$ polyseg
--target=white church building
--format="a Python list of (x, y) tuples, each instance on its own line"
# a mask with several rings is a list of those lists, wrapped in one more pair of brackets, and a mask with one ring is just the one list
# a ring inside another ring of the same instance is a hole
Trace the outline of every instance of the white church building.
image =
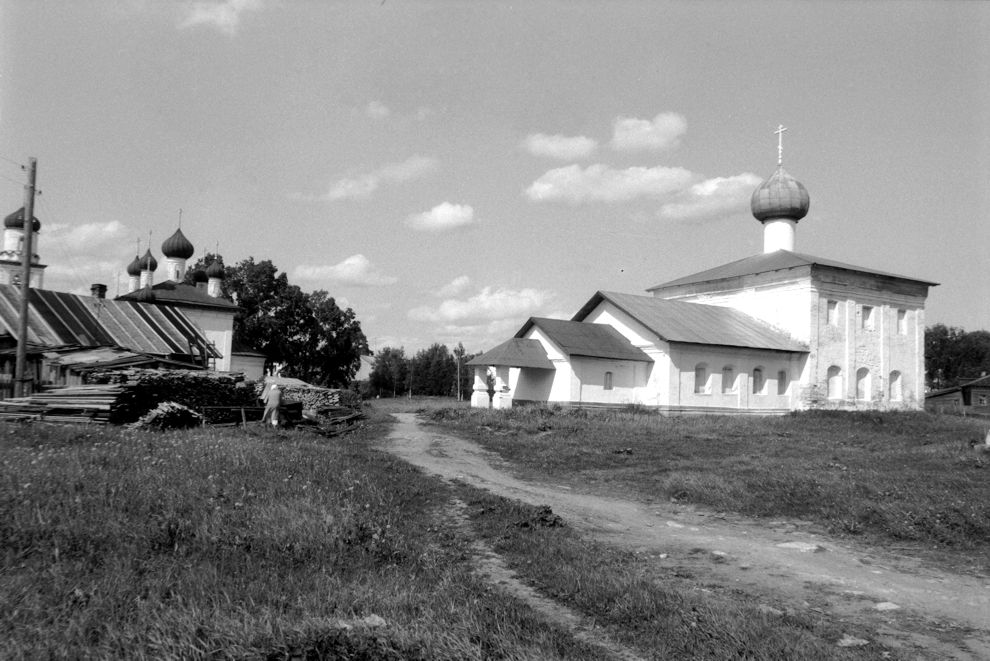
[(793, 251), (796, 225), (808, 212), (810, 201), (806, 188), (779, 165), (776, 171), (752, 193), (751, 212), (763, 224), (764, 252), (760, 254), (648, 288), (648, 296), (597, 291), (569, 321), (531, 317), (512, 338), (469, 362), (475, 370), (472, 406), (506, 408), (521, 404), (558, 404), (568, 406), (647, 406), (669, 414), (706, 413), (778, 414), (813, 408), (858, 409), (922, 409), (924, 404), (924, 308), (929, 288), (937, 283), (856, 266)]

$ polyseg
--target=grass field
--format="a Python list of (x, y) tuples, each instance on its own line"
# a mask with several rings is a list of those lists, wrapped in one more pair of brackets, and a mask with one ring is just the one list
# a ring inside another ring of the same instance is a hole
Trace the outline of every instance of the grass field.
[[(387, 431), (386, 403), (376, 405), (364, 429), (331, 441), (304, 433), (232, 429), (161, 433), (78, 427), (0, 425), (0, 596), (0, 658), (233, 659), (599, 659), (602, 653), (475, 575), (470, 561), (470, 535), (449, 513), (453, 496), (465, 502), (474, 529), (546, 593), (571, 606), (645, 657), (699, 659), (871, 659), (879, 648), (838, 649), (834, 641), (849, 630), (813, 613), (768, 616), (743, 596), (705, 594), (689, 577), (657, 576), (637, 555), (589, 543), (569, 528), (518, 525), (535, 514), (528, 507), (423, 475), (378, 449)], [(975, 548), (986, 541), (986, 470), (965, 443), (980, 430), (966, 421), (881, 417), (851, 421), (827, 416), (768, 420), (670, 420), (635, 414), (491, 413), (444, 406), (432, 401), (433, 418), (475, 436), (538, 473), (593, 479), (606, 486), (632, 485), (645, 498), (676, 498), (728, 508), (748, 486), (765, 484), (763, 496), (779, 503), (758, 509), (759, 498), (738, 500), (739, 508), (756, 516), (785, 512), (808, 517), (818, 509), (810, 494), (873, 492), (894, 487), (873, 478), (892, 467), (875, 465), (888, 452), (904, 454), (897, 464), (925, 478), (918, 490), (942, 496), (929, 502), (932, 518), (956, 507), (964, 524), (930, 538), (918, 531), (942, 528), (907, 526), (899, 533), (917, 542), (929, 540), (981, 557)], [(827, 439), (837, 448), (826, 457), (811, 449)], [(799, 490), (785, 485), (791, 480), (817, 484)], [(848, 534), (867, 534), (859, 527), (841, 524)], [(888, 497), (880, 513), (899, 511)], [(849, 511), (834, 520), (852, 521)]]
[(138, 659), (297, 658), (402, 659), (540, 658), (595, 659), (598, 653), (534, 616), (526, 607), (479, 582), (465, 561), (466, 543), (443, 514), (447, 488), (369, 446), (383, 436), (383, 422), (371, 422), (365, 429), (332, 444), (304, 433), (281, 435), (205, 430), (159, 434), (107, 429), (1, 425), (0, 477), (0, 545), (3, 565), (0, 577), (0, 659), (97, 658)]
[(431, 421), (476, 439), (533, 477), (546, 477), (632, 494), (645, 501), (671, 500), (754, 517), (791, 517), (813, 522), (830, 533), (909, 550), (941, 565), (990, 574), (990, 455), (976, 453), (970, 443), (982, 443), (987, 431), (987, 421), (922, 413), (860, 413), (810, 412), (770, 418), (700, 416), (672, 418), (641, 411), (594, 411), (527, 408), (499, 411), (462, 408), (433, 409), (426, 414)]

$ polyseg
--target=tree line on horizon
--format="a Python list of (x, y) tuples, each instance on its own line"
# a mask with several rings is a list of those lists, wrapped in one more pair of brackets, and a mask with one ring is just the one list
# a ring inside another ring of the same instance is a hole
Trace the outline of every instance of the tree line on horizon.
[(473, 387), (473, 369), (465, 364), (481, 353), (468, 354), (460, 342), (452, 351), (446, 345), (436, 343), (419, 351), (412, 357), (407, 357), (403, 347), (385, 347), (374, 354), (372, 367), (366, 393), (373, 397), (428, 396), (453, 397), (461, 399), (470, 399)]

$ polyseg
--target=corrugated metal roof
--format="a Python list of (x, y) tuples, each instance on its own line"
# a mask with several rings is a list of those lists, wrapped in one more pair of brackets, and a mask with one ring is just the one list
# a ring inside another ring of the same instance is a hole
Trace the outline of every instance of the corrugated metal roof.
[(603, 301), (607, 300), (645, 326), (663, 340), (671, 342), (766, 349), (793, 352), (807, 352), (809, 347), (788, 335), (749, 315), (731, 308), (669, 300), (647, 296), (598, 291), (574, 316), (573, 321), (580, 322)]
[(767, 272), (792, 269), (807, 266), (818, 266), (887, 277), (921, 283), (936, 287), (938, 283), (856, 266), (832, 260), (784, 250), (756, 255), (651, 287), (648, 292), (676, 286), (701, 283)]
[(641, 350), (633, 346), (624, 336), (611, 326), (545, 318), (530, 318), (516, 334), (517, 338), (525, 334), (533, 326), (540, 328), (565, 354), (589, 357), (650, 362), (651, 358)]
[(512, 338), (477, 357), (468, 362), (468, 366), (502, 366), (547, 369), (552, 369), (553, 365), (540, 342), (534, 339)]
[[(220, 357), (197, 326), (190, 321), (180, 310), (129, 301), (111, 300), (39, 289), (31, 289), (29, 298), (28, 343), (45, 347), (79, 346), (84, 347), (114, 346), (138, 352), (158, 355), (190, 354), (190, 344), (206, 347), (211, 356)], [(0, 333), (17, 337), (20, 305), (20, 287), (0, 284)]]

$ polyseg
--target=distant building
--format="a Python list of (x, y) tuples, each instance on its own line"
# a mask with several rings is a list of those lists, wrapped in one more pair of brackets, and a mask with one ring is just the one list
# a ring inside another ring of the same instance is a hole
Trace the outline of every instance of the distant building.
[(671, 413), (738, 413), (775, 414), (811, 408), (862, 409), (921, 409), (924, 403), (924, 307), (931, 282), (793, 252), (796, 225), (807, 213), (811, 202), (805, 187), (780, 167), (752, 193), (752, 215), (763, 224), (764, 253), (648, 288), (649, 296), (597, 291), (569, 321), (530, 318), (511, 339), (469, 362), (476, 369), (472, 406), (505, 408), (522, 402), (588, 406), (643, 405)]
[(930, 392), (925, 396), (925, 409), (937, 413), (957, 413), (990, 416), (990, 376), (985, 375), (979, 378), (965, 382), (957, 386)]

